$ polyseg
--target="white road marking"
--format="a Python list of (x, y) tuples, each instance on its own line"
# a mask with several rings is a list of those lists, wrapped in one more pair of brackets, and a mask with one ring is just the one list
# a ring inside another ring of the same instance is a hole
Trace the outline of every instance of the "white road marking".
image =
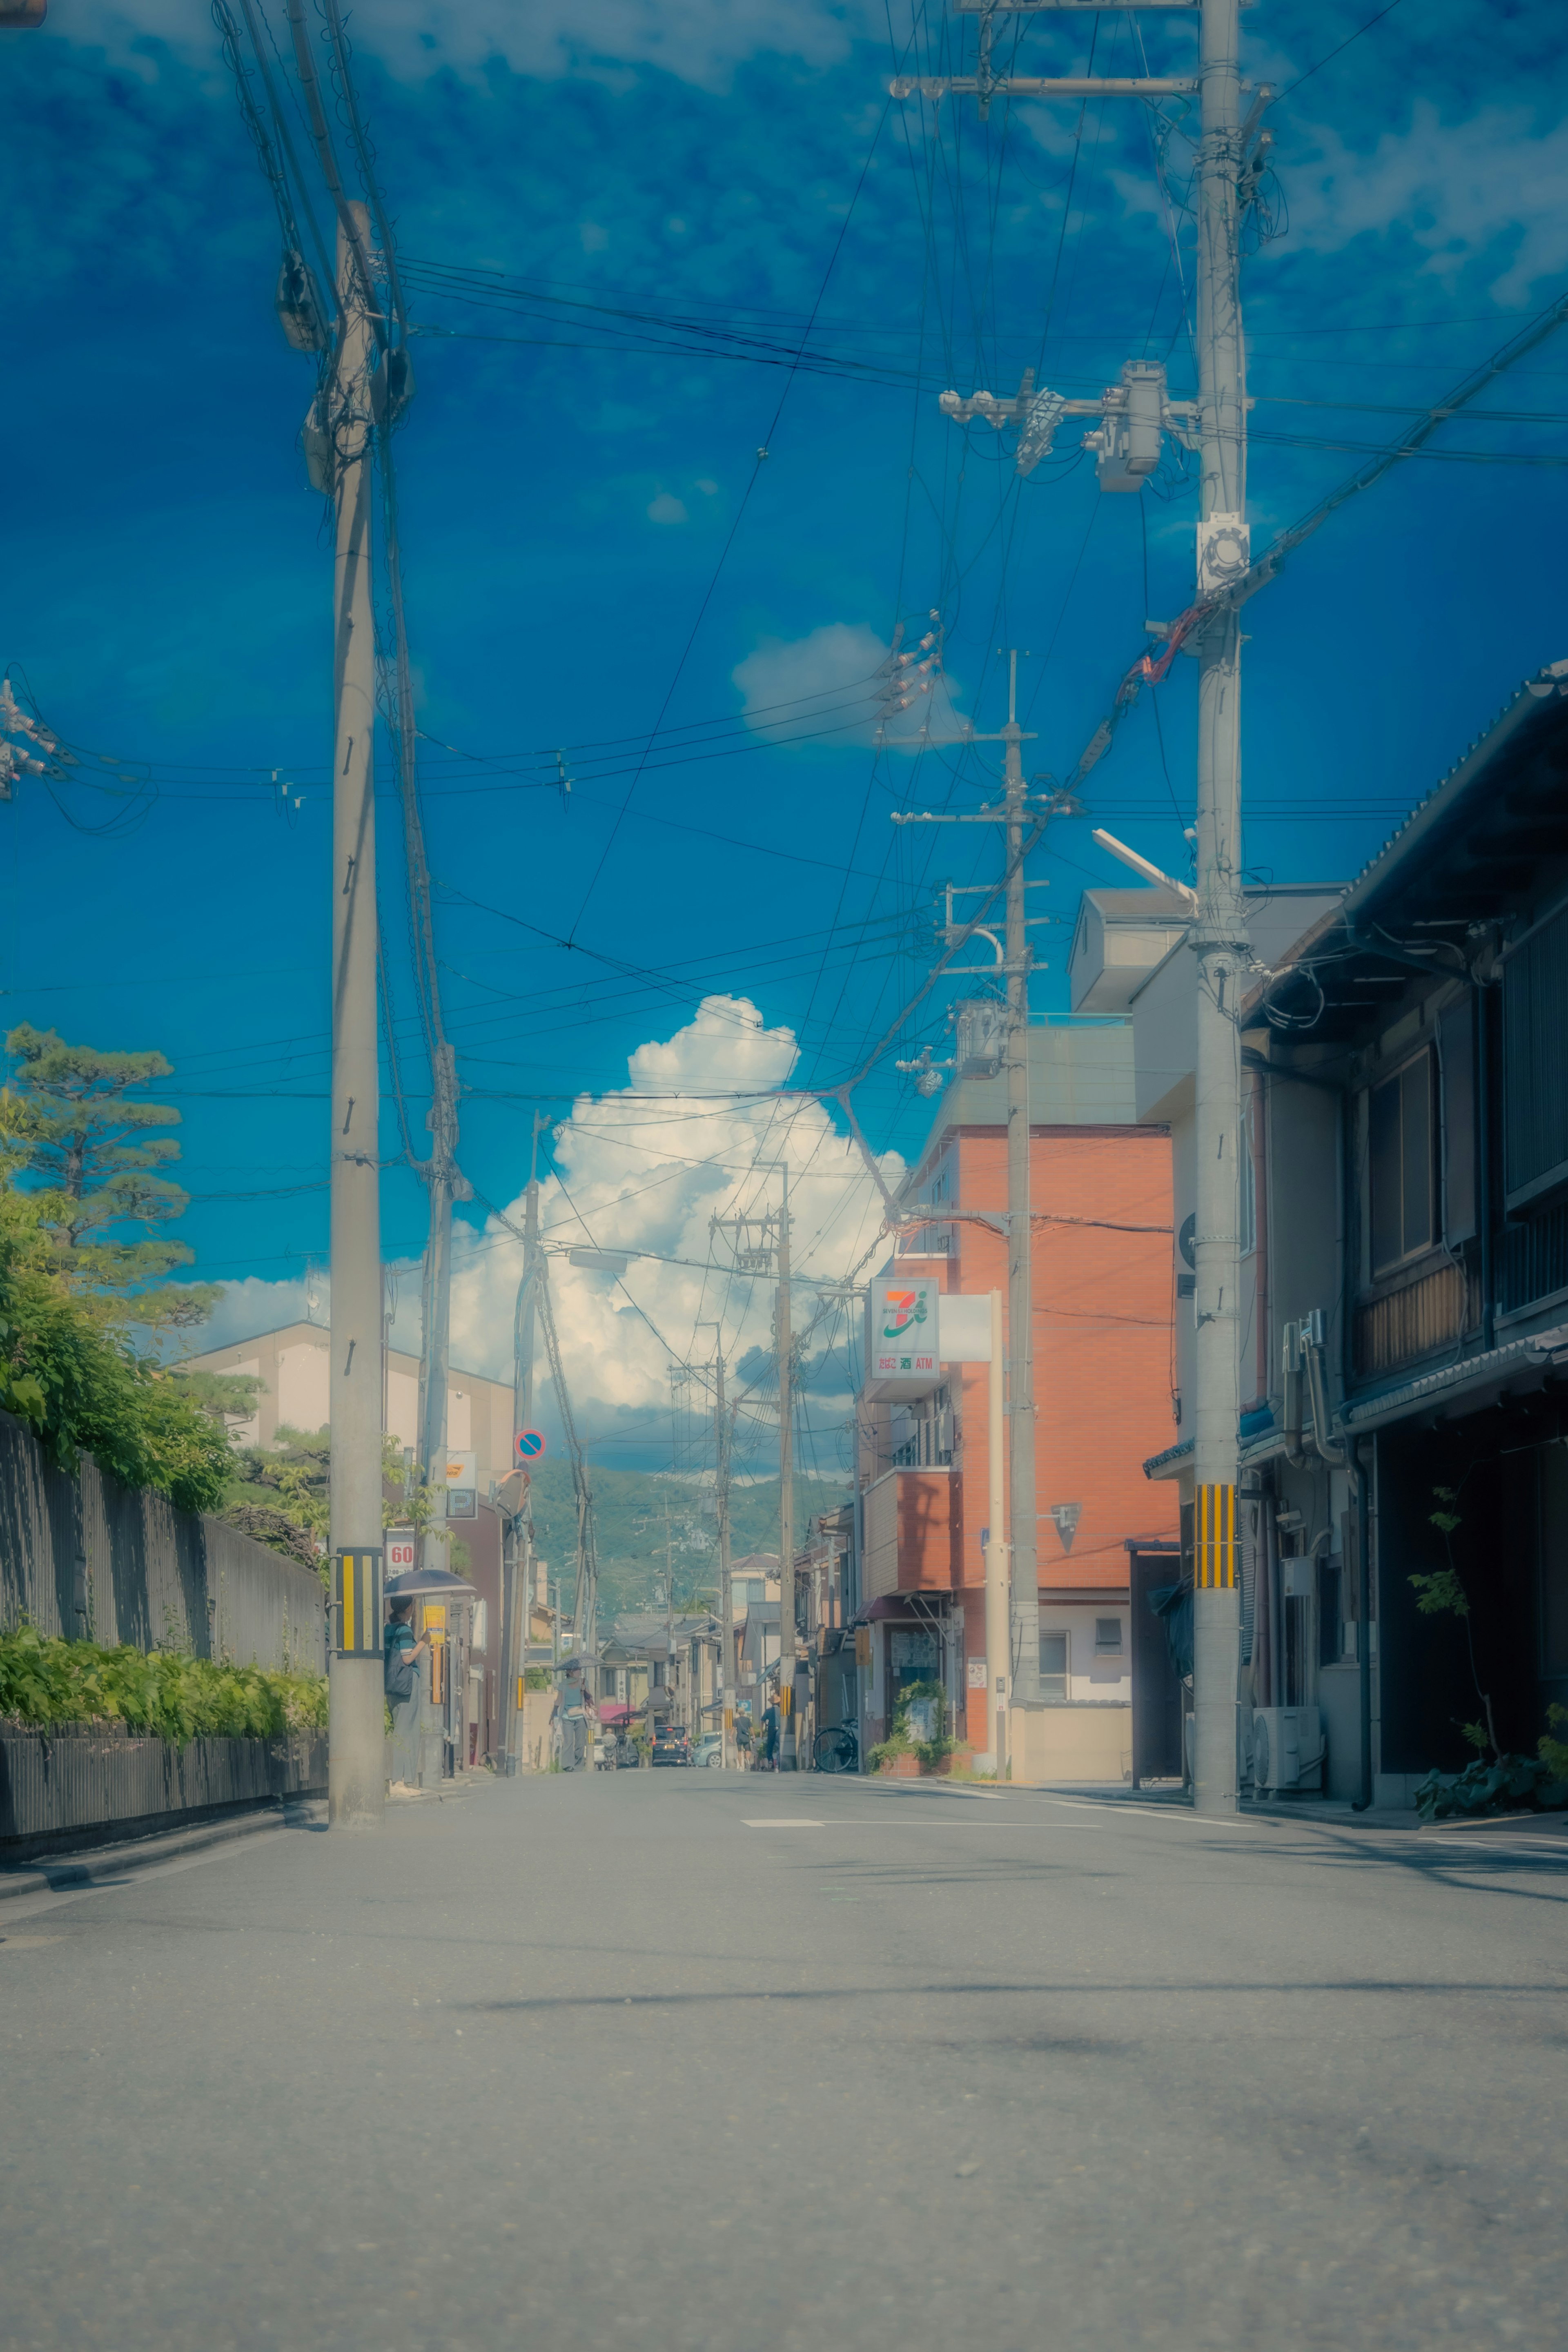
[(812, 1819), (771, 1817), (764, 1819), (745, 1819), (742, 1825), (761, 1829), (775, 1828), (785, 1829), (819, 1829), (827, 1826), (824, 1821)]

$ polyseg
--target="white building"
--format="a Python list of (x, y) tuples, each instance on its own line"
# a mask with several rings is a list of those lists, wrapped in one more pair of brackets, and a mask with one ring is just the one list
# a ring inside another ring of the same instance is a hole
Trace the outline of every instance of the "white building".
[[(329, 1330), (322, 1326), (300, 1320), (184, 1360), (187, 1369), (258, 1378), (264, 1383), (253, 1418), (236, 1432), (240, 1444), (271, 1446), (280, 1426), (314, 1433), (329, 1421)], [(454, 1367), (448, 1372), (447, 1442), (449, 1451), (475, 1453), (477, 1489), (481, 1497), (511, 1467), (513, 1398), (512, 1386)], [(391, 1349), (385, 1358), (383, 1427), (405, 1449), (418, 1447), (418, 1358)]]

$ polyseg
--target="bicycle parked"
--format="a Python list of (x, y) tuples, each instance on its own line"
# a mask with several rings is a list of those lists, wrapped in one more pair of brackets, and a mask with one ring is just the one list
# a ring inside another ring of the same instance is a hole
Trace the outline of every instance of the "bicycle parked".
[(858, 1770), (859, 1752), (858, 1734), (852, 1726), (842, 1724), (825, 1728), (817, 1733), (813, 1744), (813, 1766), (816, 1770), (830, 1773), (851, 1773)]

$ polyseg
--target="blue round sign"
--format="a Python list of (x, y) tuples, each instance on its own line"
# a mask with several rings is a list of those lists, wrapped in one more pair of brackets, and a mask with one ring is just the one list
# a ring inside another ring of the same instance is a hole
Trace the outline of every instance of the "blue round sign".
[(546, 1451), (546, 1440), (543, 1433), (535, 1429), (529, 1429), (518, 1433), (515, 1442), (516, 1459), (525, 1464), (542, 1458)]

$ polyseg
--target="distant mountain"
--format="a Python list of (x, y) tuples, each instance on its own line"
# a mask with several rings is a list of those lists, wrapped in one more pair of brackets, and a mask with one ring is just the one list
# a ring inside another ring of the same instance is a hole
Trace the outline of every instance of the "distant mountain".
[[(664, 1579), (668, 1539), (678, 1609), (704, 1603), (717, 1590), (717, 1538), (713, 1487), (666, 1475), (596, 1467), (591, 1474), (601, 1575), (600, 1621), (618, 1612), (653, 1607)], [(552, 1587), (558, 1570), (569, 1608), (575, 1559), (576, 1520), (569, 1463), (551, 1459), (533, 1472), (531, 1487), (537, 1549), (548, 1563)], [(779, 1549), (779, 1482), (775, 1480), (731, 1488), (731, 1555)], [(852, 1499), (849, 1484), (798, 1479), (795, 1483), (795, 1520), (797, 1544), (806, 1541), (812, 1518)]]

